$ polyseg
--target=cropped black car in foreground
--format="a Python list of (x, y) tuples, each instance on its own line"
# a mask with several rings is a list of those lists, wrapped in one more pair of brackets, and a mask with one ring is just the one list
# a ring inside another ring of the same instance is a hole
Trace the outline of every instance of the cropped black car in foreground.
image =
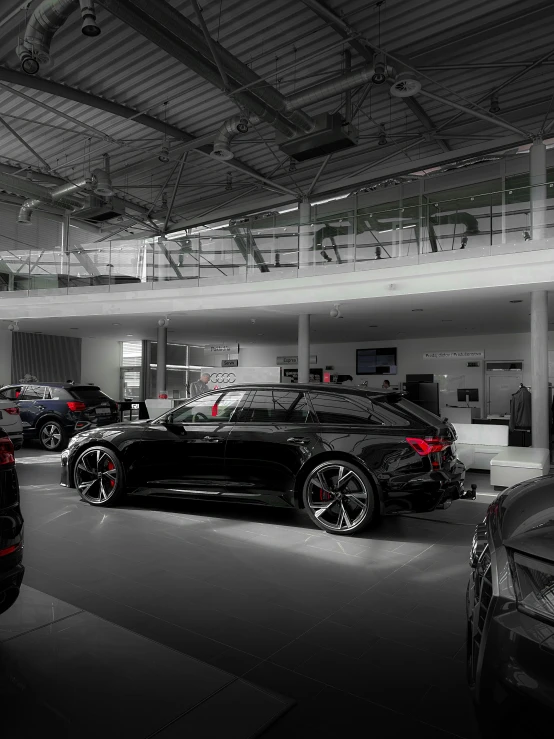
[(472, 570), (467, 591), (467, 613), (468, 621), (467, 654), (468, 680), (476, 703), (482, 710), (493, 709), (493, 720), (497, 723), (504, 716), (510, 718), (506, 707), (519, 711), (523, 705), (525, 715), (541, 722), (549, 718), (548, 735), (552, 734), (554, 718), (554, 476), (550, 475), (518, 484), (502, 493), (489, 507), (485, 520), (476, 527), (470, 558)]
[(42, 447), (48, 451), (60, 451), (65, 448), (70, 437), (93, 426), (102, 426), (115, 423), (119, 418), (117, 403), (103, 393), (98, 386), (50, 382), (52, 383), (37, 383), (7, 386), (0, 388), (0, 394), (16, 402), (20, 412), (25, 439), (38, 439)]
[(4, 613), (16, 600), (18, 596), (24, 572), (22, 561), (23, 549), (23, 520), (19, 505), (19, 489), (15, 462), (13, 445), (3, 428), (0, 427), (0, 614)]
[(406, 400), (398, 393), (306, 385), (285, 386), (257, 385), (214, 391), (192, 400), (153, 421), (123, 423), (105, 428), (94, 428), (73, 438), (62, 456), (62, 485), (77, 488), (83, 499), (93, 505), (106, 506), (118, 504), (126, 490), (145, 495), (222, 499), (230, 501), (305, 508), (314, 523), (325, 530), (341, 534), (352, 534), (373, 522), (382, 512), (427, 511), (446, 506), (461, 495), (465, 469), (456, 457), (454, 427)]

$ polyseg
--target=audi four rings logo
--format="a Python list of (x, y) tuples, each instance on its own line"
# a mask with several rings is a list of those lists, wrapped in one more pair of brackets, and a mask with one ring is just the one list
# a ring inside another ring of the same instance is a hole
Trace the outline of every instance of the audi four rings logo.
[(214, 373), (210, 375), (210, 380), (215, 383), (216, 382), (231, 383), (235, 382), (236, 378), (235, 373)]

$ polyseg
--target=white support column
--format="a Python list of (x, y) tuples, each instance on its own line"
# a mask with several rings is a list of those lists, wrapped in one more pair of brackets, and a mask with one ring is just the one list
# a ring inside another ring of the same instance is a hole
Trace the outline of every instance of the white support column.
[(298, 208), (299, 226), (299, 238), (298, 243), (299, 255), (298, 266), (304, 266), (310, 264), (310, 254), (313, 261), (314, 253), (309, 251), (313, 246), (313, 239), (311, 225), (311, 207), (309, 201), (301, 201)]
[(310, 315), (307, 314), (298, 316), (298, 383), (308, 383), (310, 374)]
[(548, 291), (541, 290), (531, 294), (531, 361), (532, 427), (532, 446), (536, 448), (550, 449), (550, 408), (548, 374)]
[(167, 346), (167, 326), (158, 326), (157, 333), (157, 348), (156, 371), (156, 397), (158, 398), (163, 394), (167, 392), (166, 368)]
[(537, 240), (546, 238), (546, 147), (542, 140), (536, 139), (530, 149), (530, 192), (531, 214), (531, 235), (533, 240)]

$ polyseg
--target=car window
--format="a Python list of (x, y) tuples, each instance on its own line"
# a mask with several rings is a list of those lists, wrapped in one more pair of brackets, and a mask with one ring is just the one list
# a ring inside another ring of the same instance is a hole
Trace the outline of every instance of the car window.
[(277, 389), (254, 390), (250, 399), (241, 412), (237, 421), (251, 423), (304, 423), (309, 422), (311, 413), (304, 395), (296, 391), (289, 391)]
[(19, 396), (17, 400), (32, 400), (43, 399), (44, 395), (45, 388), (42, 386), (37, 386), (29, 385), (23, 387)]
[(330, 393), (323, 393), (311, 392), (310, 397), (319, 422), (326, 424), (363, 424), (382, 425), (382, 422), (373, 415), (369, 404), (364, 404), (362, 399), (358, 402), (351, 400), (347, 397)]
[(1, 391), (5, 399), (14, 400), (19, 399), (21, 388), (19, 387), (8, 387)]
[(108, 396), (97, 387), (93, 386), (89, 387), (70, 388), (69, 392), (75, 399), (82, 401), (100, 401), (108, 399)]
[(241, 405), (246, 394), (244, 391), (229, 391), (222, 394), (212, 394), (204, 396), (197, 401), (193, 401), (182, 406), (166, 416), (168, 420), (170, 415), (172, 423), (219, 423), (231, 421), (235, 412)]

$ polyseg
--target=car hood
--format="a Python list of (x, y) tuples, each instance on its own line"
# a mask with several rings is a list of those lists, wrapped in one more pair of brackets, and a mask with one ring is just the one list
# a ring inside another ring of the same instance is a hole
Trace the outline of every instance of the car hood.
[(497, 530), (503, 545), (550, 561), (554, 560), (554, 475), (550, 475), (525, 482), (511, 488), (500, 496), (491, 507), (491, 514), (497, 518)]
[(115, 437), (126, 431), (132, 430), (138, 432), (150, 422), (148, 421), (125, 421), (104, 426), (88, 429), (74, 436), (70, 441), (69, 446), (71, 447), (84, 441), (91, 439), (101, 439)]

